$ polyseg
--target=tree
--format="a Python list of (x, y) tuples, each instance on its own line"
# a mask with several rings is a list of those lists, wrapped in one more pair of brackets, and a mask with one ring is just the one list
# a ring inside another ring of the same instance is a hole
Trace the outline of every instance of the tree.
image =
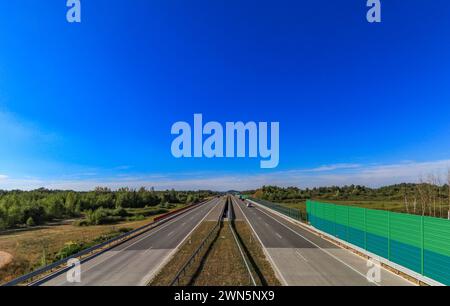
[(448, 218), (450, 221), (450, 167), (448, 170), (447, 177), (447, 181), (448, 197), (448, 206), (449, 204), (448, 211)]
[(35, 226), (35, 222), (32, 217), (29, 217), (26, 222), (26, 225), (30, 227)]

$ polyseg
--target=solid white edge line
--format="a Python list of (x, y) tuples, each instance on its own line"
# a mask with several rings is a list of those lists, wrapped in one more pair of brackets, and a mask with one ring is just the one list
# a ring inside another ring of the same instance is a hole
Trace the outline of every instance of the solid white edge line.
[[(242, 213), (247, 222), (260, 243), (264, 253), (269, 262), (274, 270), (277, 277), (281, 282), (283, 286), (289, 286), (288, 282), (286, 280), (270, 254), (252, 225), (246, 215), (243, 211), (238, 202), (239, 201), (235, 201), (236, 204)], [(234, 201), (234, 196), (233, 199)]]
[[(363, 249), (350, 243), (340, 239), (318, 229), (307, 224), (302, 223), (299, 221), (291, 218), (276, 211), (270, 209), (260, 204), (253, 201), (249, 200), (250, 201), (256, 204), (256, 205), (289, 222), (296, 226), (298, 226), (316, 236), (320, 237), (318, 233), (329, 238), (327, 241), (335, 245), (341, 249), (346, 250), (351, 254), (360, 258), (362, 257), (354, 252), (354, 251), (346, 249), (337, 243), (338, 242), (364, 255), (374, 259), (411, 277), (417, 280), (433, 286), (446, 286), (438, 282), (427, 277), (422, 276), (406, 268), (392, 262), (384, 258)], [(408, 282), (415, 286), (418, 286), (418, 284), (402, 276), (397, 274), (390, 270), (384, 267), (382, 267), (383, 270)]]
[(291, 231), (308, 242), (313, 245), (317, 248), (344, 265), (367, 280), (368, 283), (371, 283), (377, 285), (375, 286), (379, 286), (381, 285), (376, 282), (368, 280), (366, 275), (365, 275), (357, 270), (353, 267), (345, 262), (326, 250), (322, 248), (318, 245), (302, 235), (298, 233), (289, 227), (260, 209), (256, 208), (258, 210), (277, 222), (278, 223)]
[[(173, 257), (182, 245), (188, 238), (203, 222), (211, 212), (216, 206), (218, 204), (216, 203), (212, 207), (198, 223), (186, 236), (165, 258), (154, 270), (149, 273), (141, 280), (140, 285), (141, 286), (146, 286), (150, 284), (153, 279), (160, 271)], [(216, 200), (217, 203), (217, 201), (217, 199), (213, 199)]]
[[(149, 238), (163, 229), (174, 223), (180, 219), (178, 218), (182, 216), (185, 217), (193, 212), (205, 206), (199, 206), (189, 211), (185, 214), (181, 214), (177, 216), (173, 219), (164, 224), (159, 227), (158, 226), (156, 231), (149, 230), (152, 231), (131, 244), (122, 249), (118, 251), (113, 251), (114, 248), (108, 250), (105, 254), (109, 252), (115, 252), (111, 254), (111, 255), (99, 262), (94, 264), (85, 270), (84, 271), (82, 267), (83, 263), (81, 266), (82, 270), (82, 273), (86, 273), (94, 268), (107, 261), (124, 251), (145, 239)], [(64, 282), (57, 284), (53, 286), (63, 286), (67, 281), (65, 280)], [(209, 203), (207, 202), (203, 205), (208, 205)], [(88, 263), (89, 261), (85, 262)]]

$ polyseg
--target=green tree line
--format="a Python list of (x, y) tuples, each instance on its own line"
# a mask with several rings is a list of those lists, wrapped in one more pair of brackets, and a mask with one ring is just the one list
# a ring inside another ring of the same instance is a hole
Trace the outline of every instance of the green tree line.
[(274, 186), (264, 186), (257, 190), (246, 191), (245, 194), (253, 195), (254, 197), (270, 201), (279, 202), (286, 202), (284, 203), (303, 201), (308, 199), (325, 200), (370, 200), (403, 201), (406, 197), (411, 198), (415, 197), (419, 199), (423, 189), (430, 194), (434, 194), (438, 198), (443, 200), (448, 199), (449, 193), (448, 185), (436, 185), (424, 183), (418, 184), (408, 183), (400, 184), (376, 188), (372, 188), (358, 185), (321, 187), (313, 188), (306, 188), (302, 189), (295, 187), (289, 187), (285, 188)]
[(107, 188), (98, 187), (93, 191), (88, 192), (60, 191), (41, 189), (30, 191), (0, 191), (0, 230), (8, 229), (26, 225), (31, 226), (40, 225), (53, 220), (58, 220), (78, 217), (86, 215), (95, 221), (106, 216), (104, 215), (120, 217), (125, 215), (124, 208), (136, 208), (153, 207), (167, 203), (180, 204), (196, 203), (215, 193), (210, 191), (178, 191), (172, 190), (162, 191), (148, 190), (144, 188), (137, 190), (127, 188), (123, 188), (113, 191)]

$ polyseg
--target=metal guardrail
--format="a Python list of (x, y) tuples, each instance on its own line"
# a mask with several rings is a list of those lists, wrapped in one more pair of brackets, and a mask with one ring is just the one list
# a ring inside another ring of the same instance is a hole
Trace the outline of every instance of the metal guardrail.
[[(54, 269), (61, 268), (57, 271), (55, 271), (58, 275), (72, 268), (65, 266), (70, 259), (81, 258), (86, 255), (110, 245), (109, 247), (83, 260), (84, 262), (94, 257), (99, 255), (110, 248), (115, 247), (128, 241), (154, 228), (171, 220), (181, 214), (189, 210), (190, 209), (184, 209), (178, 213), (169, 216), (165, 219), (156, 221), (138, 228), (129, 232), (123, 234), (99, 244), (86, 249), (68, 257), (57, 261), (53, 263), (17, 278), (2, 285), (3, 286), (15, 286), (26, 282), (35, 278), (48, 272), (53, 272)], [(192, 205), (192, 209), (201, 205), (209, 201), (209, 200), (196, 204)], [(44, 280), (50, 276), (43, 276)]]
[(259, 199), (251, 198), (249, 199), (251, 200), (276, 211), (294, 219), (300, 221), (306, 222), (307, 220), (307, 214), (303, 214), (299, 209), (290, 208), (268, 201)]
[(244, 253), (243, 248), (242, 250), (243, 247), (239, 241), (237, 232), (235, 229), (235, 225), (234, 223), (235, 219), (235, 215), (233, 205), (234, 201), (234, 197), (230, 197), (229, 208), (228, 212), (229, 212), (228, 216), (230, 221), (229, 226), (235, 241), (240, 253), (242, 259), (249, 275), (250, 281), (251, 282), (253, 286), (257, 286), (257, 284), (250, 267), (251, 265), (248, 260)]
[(199, 246), (182, 267), (176, 275), (170, 284), (170, 286), (179, 286), (181, 277), (182, 277), (186, 274), (186, 270), (188, 269), (195, 260), (200, 253), (214, 235), (213, 235), (216, 231), (220, 230), (220, 228), (227, 203), (225, 201), (225, 204), (222, 210), (219, 218), (217, 223), (216, 224), (213, 228), (203, 240)]

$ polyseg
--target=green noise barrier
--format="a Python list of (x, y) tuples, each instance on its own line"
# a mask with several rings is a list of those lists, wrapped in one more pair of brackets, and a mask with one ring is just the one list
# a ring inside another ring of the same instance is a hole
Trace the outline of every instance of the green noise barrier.
[(276, 211), (289, 217), (299, 221), (303, 221), (306, 222), (306, 218), (307, 216), (298, 209), (290, 208), (271, 202), (264, 200), (260, 199), (250, 198), (251, 200)]
[(307, 209), (308, 219), (312, 226), (335, 237), (350, 243), (427, 277), (446, 285), (450, 285), (450, 220), (378, 210), (307, 201)]

